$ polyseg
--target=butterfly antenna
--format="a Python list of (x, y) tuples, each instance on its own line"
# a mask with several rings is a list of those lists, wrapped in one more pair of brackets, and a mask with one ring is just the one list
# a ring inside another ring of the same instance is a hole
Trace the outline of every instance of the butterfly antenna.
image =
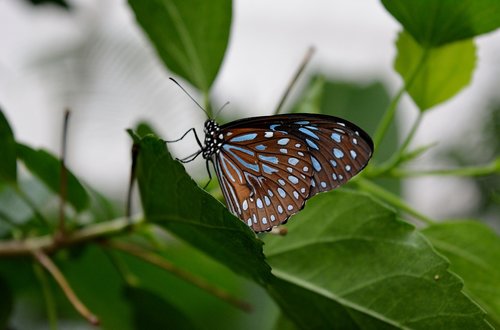
[(228, 105), (231, 103), (228, 101), (223, 105), (222, 106), (216, 113), (214, 117), (214, 118), (218, 118), (217, 117), (222, 110)]
[(175, 83), (192, 101), (206, 114), (209, 119), (210, 117), (208, 113), (193, 97), (173, 78), (171, 77), (168, 78)]
[(300, 65), (293, 78), (289, 84), (276, 109), (274, 113), (275, 115), (279, 114), (291, 90), (304, 70), (306, 66), (309, 62), (313, 55), (315, 51), (315, 48), (311, 46), (307, 51)]

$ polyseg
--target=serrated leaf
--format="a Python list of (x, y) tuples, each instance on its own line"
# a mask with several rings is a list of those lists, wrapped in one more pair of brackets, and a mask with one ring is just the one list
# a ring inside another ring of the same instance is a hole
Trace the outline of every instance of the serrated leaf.
[(450, 260), (450, 269), (461, 277), (465, 284), (465, 292), (477, 302), (487, 311), (488, 317), (496, 327), (500, 329), (500, 237), (492, 230), (486, 226), (476, 221), (450, 221), (429, 226), (421, 231), (431, 242), (436, 249)]
[[(17, 144), (17, 150), (18, 156), (23, 162), (32, 174), (39, 178), (51, 190), (56, 194), (60, 194), (60, 177), (61, 165), (60, 160), (53, 155), (46, 151), (41, 149), (36, 150), (22, 144)], [(79, 212), (88, 207), (89, 203), (89, 197), (86, 191), (74, 174), (67, 170), (67, 201)]]
[(339, 190), (317, 196), (310, 200), (303, 211), (295, 216), (288, 226), (289, 231), (286, 237), (266, 237), (265, 252), (273, 273), (279, 280), (273, 284), (271, 291), (288, 318), (304, 329), (311, 328), (316, 325), (320, 328), (402, 328), (425, 329), (484, 329), (489, 328), (484, 319), (484, 312), (461, 292), (462, 282), (447, 270), (449, 265), (444, 259), (435, 253), (431, 245), (410, 225), (397, 219), (396, 212), (360, 193)]
[[(441, 47), (424, 50), (407, 32), (401, 32), (396, 43), (398, 53), (394, 65), (395, 69), (402, 77), (405, 82), (409, 85), (408, 92), (422, 112), (438, 104), (448, 100), (470, 83), (476, 62), (476, 49), (473, 40), (466, 40), (447, 45)], [(417, 67), (419, 67), (418, 72), (415, 76), (414, 73)]]
[(461, 0), (458, 2), (454, 0), (420, 0), (416, 1), (408, 0), (381, 0), (385, 7), (422, 46), (440, 46), (449, 43), (474, 37), (494, 30), (500, 27), (500, 2), (496, 0)]
[(166, 66), (173, 72), (179, 75), (204, 92), (208, 92), (220, 68), (228, 42), (232, 15), (232, 0), (214, 0), (210, 1), (196, 0), (129, 0), (130, 5), (135, 13), (137, 20), (149, 37)]
[(139, 154), (137, 168), (137, 176), (143, 208), (147, 221), (155, 223), (224, 264), (234, 271), (260, 283), (265, 283), (271, 275), (269, 267), (265, 261), (262, 249), (262, 244), (248, 226), (234, 216), (219, 202), (210, 195), (197, 187), (196, 183), (188, 176), (181, 164), (173, 160), (166, 147), (165, 142), (149, 135), (141, 139), (139, 146)]
[(135, 329), (198, 329), (184, 313), (162, 297), (153, 292), (146, 289), (127, 286), (124, 290), (125, 296), (132, 306), (133, 313), (133, 320), (135, 325)]
[(0, 107), (0, 153), (1, 157), (0, 166), (0, 180), (6, 181), (10, 183), (17, 183), (17, 175), (16, 152), (16, 142), (14, 138), (13, 132), (3, 112)]

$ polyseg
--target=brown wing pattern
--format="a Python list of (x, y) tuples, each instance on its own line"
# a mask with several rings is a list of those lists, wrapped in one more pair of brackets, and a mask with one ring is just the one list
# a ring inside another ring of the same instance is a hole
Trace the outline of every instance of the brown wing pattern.
[(237, 121), (221, 126), (224, 142), (219, 147), (213, 159), (222, 190), (229, 209), (256, 232), (266, 231), (286, 221), (289, 217), (303, 208), (306, 200), (318, 193), (331, 190), (345, 183), (365, 167), (372, 155), (373, 145), (369, 136), (354, 124), (336, 117), (321, 115), (292, 114), (251, 118)]
[(304, 207), (305, 200), (309, 197), (313, 172), (311, 161), (307, 154), (307, 146), (297, 138), (285, 133), (262, 129), (239, 130), (237, 135), (229, 131), (228, 142), (222, 146), (221, 151), (215, 157), (215, 167), (225, 199), (230, 210), (257, 232), (268, 230), (284, 222), (292, 215)]

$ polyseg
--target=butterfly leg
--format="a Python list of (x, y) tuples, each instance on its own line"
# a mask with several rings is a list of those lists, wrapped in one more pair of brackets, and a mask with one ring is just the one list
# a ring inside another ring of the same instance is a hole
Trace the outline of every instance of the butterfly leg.
[(202, 151), (203, 150), (198, 150), (198, 151), (186, 157), (181, 159), (177, 158), (175, 159), (183, 163), (188, 163), (194, 160)]
[(207, 159), (206, 162), (206, 166), (209, 177), (209, 180), (208, 181), (203, 188), (204, 189), (206, 189), (211, 181), (212, 179), (211, 170), (210, 172), (209, 163), (210, 159)]
[(172, 143), (180, 141), (188, 134), (192, 131), (194, 133), (197, 143), (200, 147), (201, 148), (203, 148), (203, 146), (198, 136), (195, 128), (191, 128), (183, 134), (179, 139), (168, 141), (163, 141), (166, 143)]

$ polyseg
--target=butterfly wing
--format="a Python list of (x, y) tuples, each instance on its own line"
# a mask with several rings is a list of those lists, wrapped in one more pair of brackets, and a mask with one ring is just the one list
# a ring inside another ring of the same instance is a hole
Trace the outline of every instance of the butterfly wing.
[(269, 230), (280, 223), (284, 223), (293, 214), (303, 208), (306, 200), (319, 192), (328, 191), (346, 182), (366, 166), (373, 152), (373, 144), (369, 136), (357, 126), (345, 120), (331, 116), (312, 114), (287, 114), (284, 115), (256, 117), (235, 121), (221, 126), (221, 131), (224, 136), (224, 142), (215, 155), (214, 164), (224, 196), (230, 210), (257, 232)]
[(228, 130), (223, 133), (228, 137), (226, 141), (215, 156), (215, 167), (222, 191), (231, 212), (239, 217), (257, 232), (269, 230), (273, 227), (285, 222), (290, 216), (304, 207), (305, 201), (309, 196), (313, 174), (311, 161), (307, 154), (307, 146), (297, 138), (285, 133), (262, 129), (246, 129)]

